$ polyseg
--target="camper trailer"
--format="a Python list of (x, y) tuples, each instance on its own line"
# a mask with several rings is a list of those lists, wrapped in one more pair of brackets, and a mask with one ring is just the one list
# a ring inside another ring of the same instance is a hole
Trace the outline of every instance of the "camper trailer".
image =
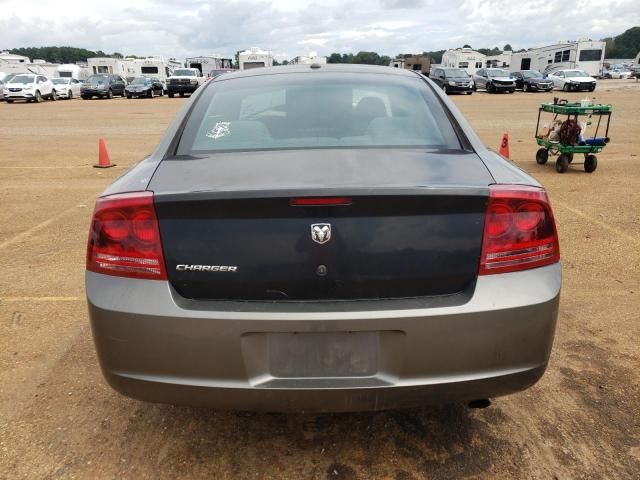
[(203, 77), (207, 77), (212, 72), (216, 70), (228, 69), (232, 68), (232, 59), (223, 58), (221, 55), (212, 55), (210, 56), (205, 56), (186, 58), (186, 68), (195, 68), (201, 73)]
[(137, 59), (133, 61), (134, 65), (135, 77), (141, 77), (156, 78), (162, 83), (164, 92), (167, 92), (167, 80), (172, 74), (173, 68), (172, 70), (162, 57), (149, 57), (145, 59)]
[(288, 64), (300, 64), (304, 65), (319, 64), (327, 64), (327, 56), (318, 56), (316, 52), (310, 52), (309, 55), (303, 56), (298, 56), (292, 59)]
[(87, 59), (90, 75), (97, 74), (116, 74), (129, 81), (135, 77), (135, 64), (133, 59), (123, 59), (104, 57), (96, 57)]
[(57, 69), (57, 73), (56, 77), (63, 78), (70, 78), (81, 81), (85, 81), (89, 75), (89, 69), (88, 67), (76, 64), (61, 64)]
[(246, 70), (254, 68), (267, 67), (273, 67), (273, 57), (270, 52), (256, 47), (253, 47), (248, 50), (243, 51), (238, 54), (239, 70)]
[(483, 68), (486, 60), (486, 56), (470, 48), (464, 48), (450, 49), (445, 52), (442, 57), (441, 66), (447, 68), (459, 68), (465, 70), (470, 75), (475, 74), (477, 70)]
[(570, 69), (578, 69), (584, 71), (591, 76), (599, 76), (603, 68), (605, 49), (605, 42), (587, 40), (567, 41), (548, 46), (530, 49), (524, 52), (514, 53), (511, 58), (510, 70), (536, 70), (546, 74), (557, 70)]

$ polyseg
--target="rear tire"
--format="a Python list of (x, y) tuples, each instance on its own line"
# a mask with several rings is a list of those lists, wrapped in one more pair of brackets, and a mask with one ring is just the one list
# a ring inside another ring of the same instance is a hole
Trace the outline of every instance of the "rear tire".
[(589, 173), (593, 173), (597, 168), (597, 158), (594, 154), (590, 154), (585, 157), (584, 168), (585, 172)]
[(174, 98), (174, 93), (172, 92), (168, 92), (168, 97), (170, 98)]
[(595, 87), (591, 87), (590, 86), (589, 91), (592, 92), (594, 91), (596, 87), (594, 86)]
[(179, 95), (182, 99), (184, 97), (184, 93), (182, 92), (180, 92)]
[(131, 99), (133, 97), (129, 94), (125, 94), (127, 99)]
[(540, 148), (536, 153), (536, 161), (539, 165), (543, 165), (547, 163), (549, 155), (549, 154), (548, 150), (544, 148)]
[(487, 83), (486, 88), (487, 92), (491, 93), (495, 93), (495, 89), (492, 83)]
[(569, 92), (570, 90), (570, 88), (568, 84), (566, 82), (563, 86), (562, 90), (565, 92)]
[(565, 173), (568, 169), (569, 165), (568, 156), (565, 154), (561, 154), (558, 158), (556, 162), (556, 171), (559, 173)]
[(13, 100), (7, 100), (5, 101), (9, 104), (11, 104), (15, 101)]
[(467, 91), (466, 94), (468, 95), (472, 95), (473, 92), (471, 91)]
[(50, 98), (52, 101), (56, 101), (58, 99), (57, 94), (55, 90), (52, 90), (52, 92), (50, 96)]

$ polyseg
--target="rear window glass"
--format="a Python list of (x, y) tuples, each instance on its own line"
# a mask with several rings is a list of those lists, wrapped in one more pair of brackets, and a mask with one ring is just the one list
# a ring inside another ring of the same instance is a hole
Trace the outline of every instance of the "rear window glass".
[(342, 74), (315, 72), (311, 73), (267, 75), (224, 80), (210, 84), (199, 98), (188, 120), (178, 148), (178, 154), (185, 155), (219, 151), (312, 148), (378, 147), (419, 147), (459, 149), (460, 143), (442, 107), (433, 93), (420, 78), (406, 78), (377, 74)]

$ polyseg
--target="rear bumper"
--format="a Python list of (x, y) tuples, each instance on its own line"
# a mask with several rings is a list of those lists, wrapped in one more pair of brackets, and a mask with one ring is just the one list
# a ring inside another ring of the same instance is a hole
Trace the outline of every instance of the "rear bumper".
[(531, 84), (528, 84), (530, 89), (532, 90), (539, 91), (551, 91), (553, 88), (553, 84), (549, 85), (541, 85), (533, 83), (529, 83)]
[(460, 86), (456, 85), (456, 86), (447, 85), (447, 90), (448, 92), (457, 93), (470, 92), (474, 89), (470, 86)]
[[(86, 284), (91, 324), (99, 360), (106, 379), (113, 388), (126, 395), (146, 401), (207, 406), (227, 409), (277, 411), (343, 411), (387, 409), (493, 397), (517, 392), (534, 384), (544, 372), (552, 347), (558, 308), (561, 281), (560, 264), (523, 272), (479, 277), (472, 297), (459, 306), (432, 306), (429, 299), (287, 304), (247, 302), (194, 302), (178, 297), (167, 282), (126, 279), (86, 272)], [(364, 332), (374, 332), (376, 369), (362, 376), (335, 375), (330, 377), (274, 375), (268, 338), (285, 332), (351, 335)]]
[(108, 92), (108, 89), (82, 89), (81, 91), (81, 95), (84, 96), (98, 96), (102, 97), (107, 96)]

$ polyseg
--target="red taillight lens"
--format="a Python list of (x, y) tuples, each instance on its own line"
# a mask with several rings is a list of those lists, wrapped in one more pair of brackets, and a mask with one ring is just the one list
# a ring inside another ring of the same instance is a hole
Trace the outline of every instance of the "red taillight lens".
[(135, 192), (104, 197), (97, 200), (89, 235), (86, 268), (91, 271), (104, 274), (137, 278), (167, 280), (158, 223), (155, 211), (152, 192)]
[(512, 185), (495, 185), (490, 187), (489, 203), (486, 215), (479, 273), (481, 275), (518, 271), (555, 263), (560, 260), (559, 244), (554, 217), (546, 193), (543, 188)]

